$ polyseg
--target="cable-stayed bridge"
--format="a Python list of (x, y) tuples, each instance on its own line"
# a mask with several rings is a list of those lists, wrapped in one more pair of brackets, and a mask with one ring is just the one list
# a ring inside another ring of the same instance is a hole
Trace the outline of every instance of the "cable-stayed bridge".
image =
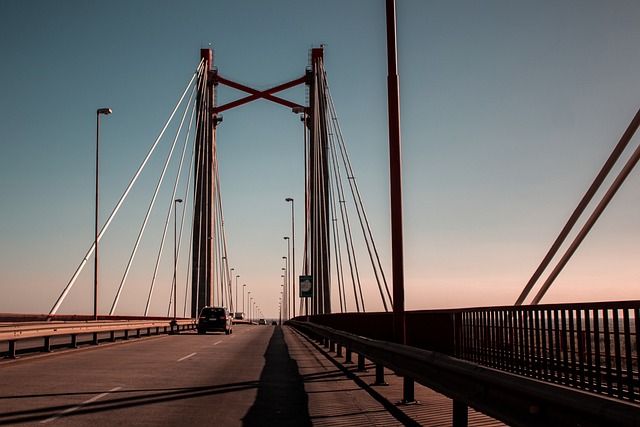
[[(216, 135), (224, 111), (261, 99), (281, 105), (299, 116), (304, 150), (304, 200), (285, 199), (291, 204), (292, 220), (304, 218), (304, 236), (287, 235), (295, 257), (285, 256), (279, 321), (294, 319), (290, 324), (309, 335), (347, 364), (357, 355), (357, 370), (364, 370), (369, 359), (377, 387), (385, 383), (385, 367), (403, 376), (401, 400), (406, 404), (414, 402), (414, 380), (452, 398), (452, 418), (455, 425), (466, 425), (468, 406), (513, 425), (543, 425), (554, 419), (557, 425), (601, 425), (606, 421), (621, 425), (637, 425), (639, 390), (637, 329), (640, 321), (639, 301), (584, 304), (540, 305), (543, 296), (640, 158), (638, 148), (621, 170), (561, 260), (527, 307), (522, 304), (601, 186), (640, 125), (640, 112), (633, 120), (514, 306), (414, 312), (397, 311), (396, 279), (388, 283), (340, 127), (326, 76), (323, 48), (313, 48), (305, 71), (297, 78), (262, 91), (238, 82), (217, 69), (211, 49), (202, 49), (200, 61), (160, 133), (109, 216), (99, 222), (100, 228), (75, 272), (45, 317), (5, 316), (5, 321), (26, 320), (37, 322), (35, 327), (11, 324), (2, 335), (8, 357), (18, 357), (22, 340), (43, 338), (43, 349), (52, 350), (52, 336), (64, 340), (53, 346), (77, 346), (79, 336), (90, 335), (92, 344), (161, 332), (179, 332), (192, 328), (203, 306), (224, 306), (232, 312), (250, 311), (249, 321), (263, 317), (258, 300), (237, 292), (238, 283), (231, 264), (234, 255), (228, 251)], [(64, 317), (57, 314), (81, 273), (98, 258), (100, 243), (163, 137), (171, 139), (170, 149), (132, 246), (126, 250), (124, 267), (114, 296), (103, 295), (96, 274), (93, 319)], [(161, 236), (140, 318), (118, 317), (118, 305), (128, 286), (140, 286), (128, 280), (154, 208), (164, 212)], [(73, 412), (90, 416), (101, 411), (83, 412), (82, 406), (93, 407), (91, 398), (67, 409), (42, 411), (42, 416), (17, 409), (2, 420), (54, 422)], [(256, 335), (239, 349), (243, 354), (258, 341), (265, 347), (264, 356), (283, 351), (281, 331), (266, 338), (243, 324), (243, 334)], [(214, 388), (204, 386), (167, 390), (173, 397), (200, 398), (214, 394)], [(215, 94), (224, 86), (244, 92), (245, 96), (225, 104), (218, 104)], [(307, 103), (290, 102), (279, 93), (297, 86), (306, 87)], [(273, 376), (225, 386), (234, 390), (244, 387), (257, 389), (284, 374), (280, 371)], [(372, 285), (384, 311), (370, 311), (362, 290)], [(150, 308), (155, 299), (165, 300), (166, 317), (151, 317)], [(205, 351), (207, 343), (199, 342), (197, 350), (176, 359), (176, 363), (196, 358)], [(115, 386), (94, 397), (110, 399), (120, 393), (121, 386)], [(171, 294), (157, 295), (158, 282), (169, 279)], [(176, 268), (179, 259), (189, 259), (186, 275), (178, 276)], [(110, 404), (115, 412), (127, 409), (127, 396)], [(98, 311), (98, 299), (111, 298), (109, 313)], [(162, 201), (160, 189), (167, 181), (171, 196)], [(363, 269), (371, 270), (375, 281), (360, 280)], [(171, 335), (171, 346), (181, 350), (175, 340), (190, 333)], [(258, 423), (250, 416), (255, 405), (246, 412), (245, 423)], [(301, 259), (295, 259), (296, 243), (303, 247)], [(65, 331), (58, 322), (78, 322)], [(97, 109), (98, 124), (108, 110)], [(172, 136), (166, 134), (171, 125), (178, 129)], [(304, 420), (309, 414), (296, 414)]]

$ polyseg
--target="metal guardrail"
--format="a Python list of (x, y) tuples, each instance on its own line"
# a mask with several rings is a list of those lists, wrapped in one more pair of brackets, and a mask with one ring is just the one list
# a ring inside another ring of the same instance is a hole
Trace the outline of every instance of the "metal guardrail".
[(624, 400), (640, 401), (640, 377), (638, 367), (638, 355), (640, 348), (637, 331), (640, 327), (640, 301), (590, 303), (465, 309), (455, 313), (455, 356), (472, 362), (521, 375), (582, 389)]
[(110, 341), (116, 341), (115, 332), (124, 332), (123, 340), (130, 339), (130, 331), (135, 331), (135, 337), (143, 336), (142, 331), (146, 330), (145, 336), (150, 336), (154, 330), (155, 334), (166, 333), (174, 333), (184, 330), (196, 329), (196, 322), (192, 319), (181, 319), (176, 321), (160, 320), (111, 321), (59, 322), (30, 322), (26, 324), (15, 323), (0, 325), (0, 343), (8, 343), (8, 350), (5, 357), (16, 358), (16, 342), (20, 340), (37, 339), (42, 339), (42, 346), (35, 346), (45, 352), (51, 351), (51, 337), (70, 336), (68, 347), (76, 348), (78, 344), (77, 337), (81, 335), (93, 335), (92, 344), (99, 344), (99, 334), (110, 333)]
[(388, 342), (373, 340), (319, 325), (291, 320), (289, 324), (312, 337), (319, 337), (394, 371), (452, 399), (454, 407), (453, 426), (467, 425), (467, 407), (471, 407), (492, 417), (513, 426), (614, 426), (640, 426), (640, 405), (505, 372), (454, 358), (443, 354)]

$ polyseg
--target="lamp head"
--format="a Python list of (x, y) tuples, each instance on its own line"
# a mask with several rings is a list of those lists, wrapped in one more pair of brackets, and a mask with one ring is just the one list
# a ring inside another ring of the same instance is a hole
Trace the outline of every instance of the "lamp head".
[(178, 203), (182, 203), (183, 200), (181, 199), (175, 199), (175, 202)]
[(292, 198), (289, 198), (289, 197), (284, 200), (287, 202), (291, 202), (295, 199)]
[(112, 113), (112, 110), (109, 108), (101, 108), (97, 110), (97, 114), (99, 115), (101, 114), (105, 115), (108, 115)]

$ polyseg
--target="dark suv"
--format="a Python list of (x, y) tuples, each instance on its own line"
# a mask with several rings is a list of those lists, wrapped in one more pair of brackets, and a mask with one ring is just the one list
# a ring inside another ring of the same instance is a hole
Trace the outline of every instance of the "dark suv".
[(225, 332), (227, 335), (232, 333), (232, 317), (226, 309), (222, 307), (204, 307), (199, 316), (197, 329), (199, 334), (204, 334), (208, 331), (214, 331)]

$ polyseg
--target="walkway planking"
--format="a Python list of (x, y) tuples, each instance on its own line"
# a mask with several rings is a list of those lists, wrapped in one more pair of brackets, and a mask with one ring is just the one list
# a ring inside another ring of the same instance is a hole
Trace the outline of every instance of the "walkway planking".
[[(403, 379), (385, 368), (385, 380), (389, 386), (379, 386), (371, 385), (375, 380), (375, 365), (369, 362), (365, 364), (366, 372), (358, 372), (356, 363), (345, 364), (345, 358), (317, 345), (289, 327), (284, 327), (285, 338), (291, 357), (297, 362), (299, 373), (303, 379), (308, 398), (309, 415), (314, 426), (390, 426), (397, 425), (430, 426), (452, 426), (452, 400), (416, 383), (415, 388), (415, 397), (419, 403), (410, 405), (397, 404), (402, 398)], [(484, 414), (469, 409), (468, 425), (480, 427), (504, 426), (504, 424)], [(358, 358), (354, 353), (353, 362)]]

